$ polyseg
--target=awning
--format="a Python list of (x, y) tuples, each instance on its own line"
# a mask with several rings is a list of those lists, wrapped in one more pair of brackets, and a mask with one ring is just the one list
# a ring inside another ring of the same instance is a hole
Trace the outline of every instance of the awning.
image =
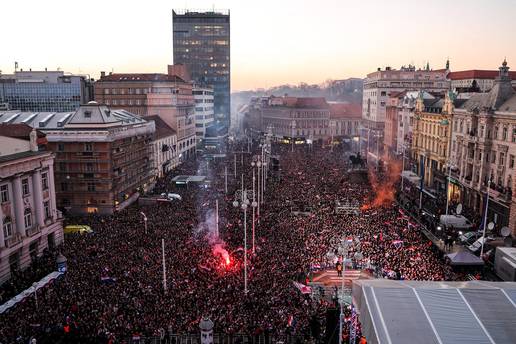
[(471, 344), (513, 343), (516, 336), (516, 282), (497, 282), (477, 281), (455, 282), (411, 281), (398, 281), (382, 279), (375, 280), (357, 280), (353, 282), (353, 304), (358, 314), (362, 329), (368, 343), (411, 344), (438, 344), (442, 343)]
[(479, 266), (484, 265), (484, 261), (470, 252), (466, 250), (462, 250), (462, 251), (455, 252), (447, 255), (447, 256), (450, 260), (450, 264), (453, 266)]
[(33, 293), (46, 285), (63, 274), (62, 272), (54, 271), (43, 278), (32, 286), (23, 291), (22, 292), (0, 306), (0, 314), (5, 312), (12, 307), (13, 307), (24, 299), (32, 295)]

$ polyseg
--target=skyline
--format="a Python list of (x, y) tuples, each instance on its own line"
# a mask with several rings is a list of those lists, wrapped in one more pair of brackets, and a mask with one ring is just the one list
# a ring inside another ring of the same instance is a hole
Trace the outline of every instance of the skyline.
[[(328, 0), (320, 2), (310, 1), (262, 1), (258, 3), (235, 1), (154, 1), (150, 6), (140, 7), (136, 1), (125, 1), (123, 8), (118, 1), (104, 2), (94, 0), (87, 3), (71, 3), (60, 0), (45, 4), (30, 0), (0, 4), (0, 11), (14, 15), (5, 16), (0, 23), (1, 31), (15, 33), (4, 35), (0, 68), (3, 74), (13, 73), (15, 60), (25, 70), (61, 69), (66, 72), (89, 75), (97, 80), (101, 71), (127, 72), (166, 72), (166, 65), (172, 63), (172, 9), (226, 8), (231, 11), (231, 36), (232, 92), (304, 82), (319, 84), (328, 79), (363, 78), (378, 67), (390, 66), (396, 68), (411, 63), (422, 68), (428, 61), (433, 69), (443, 68), (449, 56), (452, 70), (475, 69), (496, 69), (506, 57), (510, 67), (516, 66), (516, 47), (510, 44), (510, 33), (516, 31), (516, 23), (510, 19), (516, 4), (508, 0), (486, 1), (473, 1), (459, 0), (450, 4), (442, 0), (434, 1), (418, 11), (410, 1), (398, 0), (385, 3), (378, 1), (357, 2)], [(24, 15), (15, 15), (22, 8)]]

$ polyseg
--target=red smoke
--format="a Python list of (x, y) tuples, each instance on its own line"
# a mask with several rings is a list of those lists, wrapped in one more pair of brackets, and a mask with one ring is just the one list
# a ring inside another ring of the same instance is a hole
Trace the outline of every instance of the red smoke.
[(394, 200), (396, 191), (395, 186), (401, 175), (402, 166), (400, 162), (395, 160), (389, 160), (384, 157), (385, 164), (386, 168), (385, 175), (382, 176), (382, 180), (379, 180), (378, 175), (369, 171), (369, 178), (372, 189), (375, 194), (375, 198), (369, 203), (361, 206), (362, 211), (382, 206), (390, 206)]
[(231, 263), (231, 259), (229, 254), (227, 250), (223, 247), (223, 244), (219, 243), (218, 243), (213, 246), (212, 251), (215, 256), (220, 256), (222, 260), (222, 265), (226, 267), (229, 267)]

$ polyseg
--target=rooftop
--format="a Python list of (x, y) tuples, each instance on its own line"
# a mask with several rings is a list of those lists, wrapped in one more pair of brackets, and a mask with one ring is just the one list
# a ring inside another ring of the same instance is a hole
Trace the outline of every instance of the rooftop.
[(149, 121), (154, 121), (156, 130), (155, 133), (155, 139), (160, 139), (171, 136), (176, 135), (176, 131), (167, 124), (162, 118), (157, 115), (153, 115), (151, 116), (146, 116), (145, 119)]
[(98, 82), (118, 82), (122, 81), (131, 82), (140, 82), (144, 81), (149, 82), (184, 82), (186, 81), (176, 75), (172, 75), (160, 73), (112, 73), (107, 75), (101, 76)]
[[(499, 71), (493, 70), (467, 70), (463, 71), (450, 72), (448, 75), (448, 79), (452, 80), (473, 79), (495, 79), (499, 75)], [(516, 72), (512, 71), (514, 72), (509, 72), (509, 76), (510, 76), (512, 80), (516, 80)]]
[(107, 106), (99, 104), (95, 102), (89, 102), (88, 104), (82, 105), (76, 112), (30, 112), (8, 111), (0, 111), (0, 124), (26, 124), (31, 127), (44, 131), (49, 130), (77, 128), (85, 128), (114, 127), (132, 124), (145, 123), (146, 121), (140, 117), (124, 110), (110, 110)]

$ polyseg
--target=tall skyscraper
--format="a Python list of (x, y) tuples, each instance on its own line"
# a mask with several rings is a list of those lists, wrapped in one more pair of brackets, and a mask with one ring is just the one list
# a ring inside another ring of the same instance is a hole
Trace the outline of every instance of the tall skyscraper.
[(194, 82), (213, 87), (214, 93), (214, 111), (216, 119), (222, 122), (229, 128), (230, 118), (230, 16), (229, 11), (212, 11), (173, 10), (173, 54), (174, 64), (186, 64)]

